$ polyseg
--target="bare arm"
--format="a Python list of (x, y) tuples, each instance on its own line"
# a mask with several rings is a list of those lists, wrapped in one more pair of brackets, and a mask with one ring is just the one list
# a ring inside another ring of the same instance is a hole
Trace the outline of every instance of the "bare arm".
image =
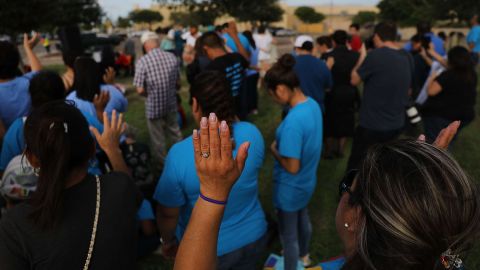
[(285, 170), (291, 174), (297, 174), (301, 167), (300, 160), (292, 158), (282, 157), (278, 151), (277, 148), (276, 142), (273, 142), (271, 146), (271, 151), (274, 157), (280, 164)]
[(442, 66), (447, 67), (448, 67), (448, 63), (447, 60), (436, 52), (434, 46), (432, 42), (428, 51), (428, 52), (433, 58), (434, 59), (439, 62)]
[(38, 41), (38, 34), (36, 33), (31, 37), (33, 38), (29, 39), (27, 34), (24, 34), (24, 40), (23, 44), (24, 48), (26, 54), (31, 67), (32, 71), (39, 71), (43, 68), (39, 60), (36, 55), (33, 51), (33, 48), (37, 45)]
[(362, 79), (358, 72), (358, 70), (366, 59), (367, 53), (365, 45), (363, 43), (360, 51), (360, 56), (356, 64), (351, 73), (351, 83), (353, 86), (357, 86), (362, 83)]
[(147, 91), (146, 93), (145, 88), (141, 87), (137, 87), (136, 90), (139, 95), (143, 96), (147, 96)]
[[(210, 198), (221, 201), (226, 201), (229, 195), (231, 189), (243, 170), (248, 151), (249, 143), (242, 144), (239, 149), (235, 161), (232, 157), (232, 144), (230, 138), (230, 133), (226, 122), (222, 121), (219, 135), (218, 121), (214, 113), (208, 125), (206, 118), (202, 119), (200, 137), (196, 130), (194, 131), (193, 138), (195, 162), (197, 171), (200, 181), (200, 189), (202, 194)], [(209, 270), (216, 269), (216, 257), (218, 233), (225, 208), (225, 206), (205, 201), (200, 197), (195, 206), (187, 229), (180, 246), (177, 256), (174, 269), (177, 270), (189, 270), (193, 269), (202, 270)], [(201, 152), (209, 152), (211, 157), (207, 158), (201, 157)]]
[(130, 171), (126, 164), (121, 151), (119, 147), (120, 136), (125, 132), (126, 126), (123, 120), (123, 114), (119, 114), (118, 119), (116, 111), (112, 111), (112, 118), (111, 123), (106, 112), (103, 113), (104, 132), (101, 135), (95, 127), (90, 127), (90, 129), (96, 138), (98, 143), (109, 159), (114, 171), (122, 172), (130, 175)]
[[(176, 207), (175, 208), (167, 207), (157, 204), (157, 225), (160, 235), (165, 242), (163, 246), (168, 248), (170, 246), (176, 243), (175, 232), (177, 225), (180, 212), (180, 208)], [(164, 249), (164, 254), (166, 253)]]
[(238, 50), (238, 53), (242, 55), (247, 61), (250, 61), (250, 53), (245, 49), (241, 43), (239, 38), (238, 37), (238, 33), (237, 28), (235, 22), (230, 22), (228, 27), (226, 31), (233, 40)]
[(427, 81), (427, 92), (429, 96), (434, 96), (438, 94), (442, 91), (442, 87), (441, 86), (436, 80), (440, 73), (435, 73), (431, 74)]
[(327, 62), (326, 60), (326, 64), (329, 70), (333, 70), (332, 69), (335, 63), (335, 61), (333, 57), (328, 57)]

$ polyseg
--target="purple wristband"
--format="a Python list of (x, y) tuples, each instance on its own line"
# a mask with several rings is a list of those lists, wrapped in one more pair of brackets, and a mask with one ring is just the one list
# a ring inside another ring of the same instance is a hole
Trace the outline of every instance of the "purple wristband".
[(199, 197), (205, 201), (215, 204), (220, 205), (226, 205), (227, 203), (227, 201), (220, 201), (213, 199), (209, 198), (205, 196), (201, 193), (200, 193)]

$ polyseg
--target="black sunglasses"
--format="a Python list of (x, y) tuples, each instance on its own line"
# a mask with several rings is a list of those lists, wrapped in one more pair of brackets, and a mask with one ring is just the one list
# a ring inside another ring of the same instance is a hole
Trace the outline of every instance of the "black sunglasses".
[(347, 172), (340, 183), (339, 190), (339, 196), (341, 197), (344, 193), (348, 193), (351, 194), (351, 187), (359, 171), (360, 170), (354, 169)]

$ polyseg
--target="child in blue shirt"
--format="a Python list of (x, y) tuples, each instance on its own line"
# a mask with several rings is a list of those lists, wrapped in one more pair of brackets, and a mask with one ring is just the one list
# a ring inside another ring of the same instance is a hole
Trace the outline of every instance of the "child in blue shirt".
[(29, 112), (31, 108), (31, 102), (28, 90), (30, 81), (35, 74), (42, 69), (40, 62), (33, 51), (33, 49), (38, 42), (38, 36), (36, 33), (30, 40), (25, 33), (23, 46), (31, 68), (31, 72), (22, 75), (18, 69), (21, 57), (15, 45), (8, 41), (0, 41), (0, 120), (3, 124), (5, 129), (8, 129), (14, 120), (20, 117), (26, 116)]
[[(78, 57), (74, 65), (75, 79), (73, 88), (74, 90), (65, 99), (74, 101), (77, 108), (85, 114), (98, 117), (101, 122), (104, 117), (100, 114), (106, 111), (110, 117), (113, 110), (115, 110), (119, 113), (123, 113), (127, 111), (128, 101), (120, 91), (114, 86), (110, 84), (103, 84), (102, 73), (100, 71), (100, 67), (92, 58), (86, 57)], [(103, 104), (95, 105), (95, 96), (101, 95), (101, 93), (108, 93), (108, 101)], [(103, 108), (97, 107), (102, 106)]]

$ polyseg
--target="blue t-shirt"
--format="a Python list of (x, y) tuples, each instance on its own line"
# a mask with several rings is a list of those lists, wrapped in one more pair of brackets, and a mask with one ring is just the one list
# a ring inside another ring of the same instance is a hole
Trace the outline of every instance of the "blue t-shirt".
[[(248, 140), (251, 144), (244, 171), (232, 189), (221, 225), (218, 241), (217, 252), (218, 256), (226, 254), (254, 242), (259, 239), (265, 234), (267, 227), (266, 219), (258, 198), (258, 174), (264, 160), (264, 143), (261, 133), (254, 125), (244, 122), (234, 123), (233, 131), (236, 147), (234, 151), (235, 156), (240, 145)], [(154, 199), (165, 207), (180, 207), (181, 211), (177, 227), (177, 236), (180, 240), (185, 231), (194, 206), (199, 196), (199, 181), (195, 167), (192, 136), (172, 146), (167, 156), (164, 170), (156, 188)]]
[[(101, 91), (106, 91), (110, 94), (110, 98), (105, 109), (109, 116), (110, 117), (113, 110), (115, 110), (119, 113), (127, 112), (128, 102), (124, 96), (115, 86), (111, 85), (101, 85)], [(91, 115), (96, 117), (96, 110), (94, 105), (92, 102), (81, 99), (77, 97), (76, 91), (72, 91), (66, 98), (67, 100), (71, 100), (75, 102), (76, 107), (83, 112)]]
[[(253, 67), (258, 67), (259, 62), (258, 58), (259, 54), (260, 51), (258, 47), (257, 48), (252, 50), (250, 58), (250, 66)], [(251, 76), (259, 73), (258, 72), (258, 71), (254, 69), (249, 69), (251, 68), (247, 69), (247, 76)]]
[(6, 129), (18, 118), (28, 115), (31, 108), (31, 98), (29, 93), (29, 89), (30, 81), (38, 72), (31, 72), (18, 77), (17, 77), (11, 81), (0, 83), (0, 119), (3, 123)]
[(297, 55), (296, 58), (296, 63), (294, 67), (294, 70), (300, 81), (300, 87), (304, 93), (306, 95), (314, 99), (320, 106), (323, 112), (324, 106), (325, 89), (331, 88), (333, 83), (332, 78), (331, 72), (323, 61), (317, 58), (312, 55)]
[(480, 53), (480, 25), (475, 25), (470, 31), (467, 36), (467, 43), (470, 43), (474, 44), (473, 52)]
[[(21, 155), (24, 150), (25, 146), (24, 137), (24, 127), (25, 119), (22, 117), (14, 121), (7, 131), (4, 137), (3, 143), (0, 155), (0, 171), (4, 171), (11, 160), (16, 156)], [(84, 113), (82, 113), (86, 119), (89, 125), (94, 127), (98, 129), (100, 133), (103, 133), (103, 126), (97, 118)], [(101, 170), (99, 168), (98, 160), (95, 158), (89, 162), (89, 173), (98, 175), (101, 174)]]
[[(446, 54), (444, 47), (444, 42), (441, 38), (434, 34), (435, 33), (429, 32), (431, 33), (426, 33), (425, 36), (430, 38), (432, 43), (434, 44), (435, 50), (437, 53), (443, 56), (447, 55)], [(409, 41), (404, 45), (404, 49), (408, 51), (412, 51), (413, 47), (411, 41)]]
[(322, 149), (323, 127), (323, 120), (319, 105), (313, 99), (309, 98), (304, 102), (299, 104), (292, 108), (286, 117), (277, 129), (276, 134), (277, 149), (282, 157), (291, 158), (300, 160), (300, 169), (297, 174), (291, 174), (284, 169), (277, 160), (275, 163), (274, 170), (274, 201), (275, 207), (284, 211), (291, 212), (301, 210), (307, 206), (315, 189), (317, 180), (317, 170), (320, 159)]
[[(234, 52), (238, 52), (238, 49), (232, 37), (227, 33), (223, 34), (223, 36), (225, 40), (225, 45), (231, 49), (233, 53)], [(250, 44), (248, 40), (244, 35), (239, 33), (238, 36), (240, 42), (247, 52), (251, 52), (251, 48)]]
[(149, 201), (144, 199), (137, 213), (137, 219), (140, 221), (151, 220), (155, 220), (153, 209), (150, 202)]

